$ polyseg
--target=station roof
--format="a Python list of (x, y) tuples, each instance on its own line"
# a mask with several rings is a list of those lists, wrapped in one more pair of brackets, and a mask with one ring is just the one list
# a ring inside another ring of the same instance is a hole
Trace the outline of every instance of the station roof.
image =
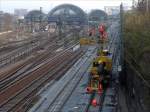
[(39, 10), (33, 10), (29, 12), (25, 17), (25, 21), (28, 22), (34, 21), (35, 22), (44, 21), (46, 18), (46, 14), (45, 14)]
[(93, 10), (88, 14), (89, 21), (98, 21), (105, 20), (107, 17), (107, 15), (104, 11), (97, 9)]
[(70, 4), (63, 4), (58, 6), (57, 6), (50, 11), (48, 15), (48, 20), (51, 21), (53, 17), (54, 18), (58, 18), (56, 19), (59, 20), (67, 22), (79, 22), (83, 23), (87, 20), (86, 15), (82, 9), (74, 5)]

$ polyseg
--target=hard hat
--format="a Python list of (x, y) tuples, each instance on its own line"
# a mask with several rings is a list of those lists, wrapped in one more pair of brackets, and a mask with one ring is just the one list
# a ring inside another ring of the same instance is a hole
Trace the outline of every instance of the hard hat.
[(108, 49), (104, 49), (103, 52), (108, 52)]
[(98, 62), (99, 64), (103, 62), (101, 61), (100, 59)]

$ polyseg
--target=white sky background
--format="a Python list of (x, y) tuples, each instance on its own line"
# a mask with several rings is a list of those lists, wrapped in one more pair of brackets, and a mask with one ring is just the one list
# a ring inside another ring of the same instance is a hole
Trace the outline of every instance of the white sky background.
[(14, 9), (28, 9), (28, 11), (36, 9), (39, 9), (41, 7), (43, 8), (43, 12), (47, 13), (53, 8), (58, 5), (66, 3), (73, 4), (80, 7), (81, 8), (85, 11), (90, 11), (92, 9), (100, 9), (104, 10), (104, 6), (119, 6), (122, 2), (125, 5), (131, 6), (132, 4), (132, 0), (0, 0), (0, 10), (4, 11), (5, 12), (13, 13), (14, 11)]

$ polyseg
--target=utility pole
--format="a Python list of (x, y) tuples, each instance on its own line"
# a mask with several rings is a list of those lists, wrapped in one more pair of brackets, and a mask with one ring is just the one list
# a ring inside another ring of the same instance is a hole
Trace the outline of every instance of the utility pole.
[(40, 19), (39, 17), (40, 21), (39, 28), (41, 32), (42, 26), (41, 27), (42, 23), (41, 25), (42, 22), (42, 7), (40, 7)]
[(0, 1), (0, 31), (1, 33), (1, 28), (2, 24), (1, 26), (2, 22), (2, 18), (1, 20), (2, 17), (1, 10), (1, 0)]
[(134, 9), (135, 1), (136, 0), (132, 0), (132, 9)]
[(58, 19), (58, 23), (59, 35), (60, 40), (61, 40), (62, 32), (62, 20), (60, 16)]
[(146, 0), (146, 11), (149, 12), (149, 0)]
[(31, 33), (33, 32), (33, 15), (31, 13), (30, 19), (30, 23)]
[(121, 47), (120, 45), (121, 49), (121, 63), (123, 67), (124, 63), (124, 45), (123, 32), (123, 4), (121, 4), (120, 7), (120, 41), (121, 39), (120, 43), (121, 41)]

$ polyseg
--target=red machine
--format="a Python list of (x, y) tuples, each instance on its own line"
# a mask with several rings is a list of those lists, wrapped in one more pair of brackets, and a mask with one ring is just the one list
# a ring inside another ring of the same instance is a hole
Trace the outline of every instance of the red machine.
[(101, 34), (102, 36), (105, 30), (105, 26), (102, 24), (103, 25), (99, 25), (99, 31)]
[(102, 24), (100, 25), (99, 26), (100, 39), (106, 39), (107, 38), (107, 34), (105, 30), (106, 30), (105, 25)]

